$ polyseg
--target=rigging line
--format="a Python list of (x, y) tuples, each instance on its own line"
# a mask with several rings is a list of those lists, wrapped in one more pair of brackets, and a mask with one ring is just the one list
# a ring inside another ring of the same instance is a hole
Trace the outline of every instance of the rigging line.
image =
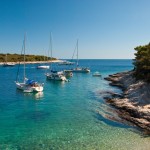
[(75, 53), (77, 49), (77, 45), (76, 43), (75, 48), (73, 53), (72, 60), (73, 60)]
[[(20, 70), (20, 66), (21, 62), (20, 64), (21, 60), (22, 59), (20, 59), (17, 71), (16, 81), (18, 81), (19, 72)], [(22, 56), (23, 50), (23, 44), (22, 47), (21, 54)]]
[[(50, 65), (50, 68), (45, 70), (45, 73), (46, 75), (49, 69), (51, 70), (52, 68), (52, 34), (51, 36), (52, 33), (50, 31), (49, 40), (49, 46), (48, 50), (47, 54), (48, 52), (47, 61), (49, 63), (46, 63)], [(51, 55), (51, 56), (50, 57), (50, 55)]]
[(50, 59), (51, 60), (50, 63), (50, 68), (52, 71), (53, 66), (52, 65), (52, 58), (53, 52), (52, 51), (53, 47), (52, 42), (52, 33), (50, 31), (50, 39), (49, 43), (50, 41), (49, 45), (50, 53), (51, 54)]

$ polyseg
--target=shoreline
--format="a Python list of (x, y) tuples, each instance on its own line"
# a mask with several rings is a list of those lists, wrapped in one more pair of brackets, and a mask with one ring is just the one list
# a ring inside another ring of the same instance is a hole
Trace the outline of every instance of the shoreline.
[(104, 98), (108, 104), (116, 108), (118, 113), (118, 116), (123, 119), (130, 122), (135, 126), (139, 127), (144, 133), (150, 135), (150, 84), (140, 80), (141, 81), (136, 81), (134, 77), (133, 76), (134, 71), (129, 71), (125, 72), (117, 73), (109, 76), (103, 79), (109, 81), (109, 85), (118, 87), (119, 88), (122, 90), (122, 93), (116, 93), (107, 91), (105, 94)]
[[(25, 62), (26, 65), (27, 64), (44, 64), (45, 63), (46, 64), (51, 63), (55, 63), (62, 62), (62, 60), (54, 60), (50, 61), (31, 61)], [(25, 63), (24, 62), (8, 62), (6, 63), (14, 64), (16, 64), (14, 65), (21, 63), (19, 64), (24, 64)], [(0, 65), (2, 65), (6, 62), (0, 62)]]

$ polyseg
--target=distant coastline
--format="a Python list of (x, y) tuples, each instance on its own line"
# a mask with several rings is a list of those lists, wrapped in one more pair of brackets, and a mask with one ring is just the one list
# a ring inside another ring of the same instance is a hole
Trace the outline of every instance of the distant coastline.
[[(44, 64), (49, 63), (53, 63), (62, 62), (62, 60), (56, 59), (57, 60), (45, 61), (29, 61), (25, 62), (25, 63), (26, 64), (43, 64), (46, 63)], [(20, 64), (24, 64), (24, 63), (24, 62), (7, 62), (7, 63)], [(0, 62), (0, 65), (3, 65), (4, 63), (5, 62)]]
[[(12, 63), (18, 64), (16, 63), (23, 62), (24, 60), (24, 55), (20, 54), (13, 54), (5, 53), (7, 54), (1, 53), (0, 54), (0, 64), (5, 63), (9, 63), (7, 62)], [(57, 62), (57, 59), (53, 57), (50, 57), (42, 55), (32, 55), (26, 54), (25, 56), (25, 62), (30, 63), (35, 63), (39, 62), (43, 63), (42, 62), (44, 63), (54, 61), (56, 60)]]
[(106, 77), (105, 80), (109, 81), (111, 86), (116, 86), (122, 89), (123, 93), (122, 94), (118, 93), (114, 93), (110, 91), (107, 91), (105, 94), (104, 92), (105, 96), (104, 98), (108, 104), (112, 105), (113, 107), (117, 108), (118, 111), (117, 112), (119, 117), (128, 121), (137, 126), (141, 128), (144, 132), (145, 133), (150, 135), (150, 83), (148, 83), (142, 80), (136, 80), (133, 75), (134, 73), (134, 71), (126, 71), (128, 72), (123, 72), (111, 75), (108, 76), (110, 77)]

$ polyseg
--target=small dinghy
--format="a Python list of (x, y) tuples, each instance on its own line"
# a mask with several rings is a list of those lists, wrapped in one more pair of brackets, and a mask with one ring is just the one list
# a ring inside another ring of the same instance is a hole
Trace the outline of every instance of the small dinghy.
[(101, 77), (101, 75), (97, 70), (94, 74), (93, 72), (93, 76), (97, 77)]

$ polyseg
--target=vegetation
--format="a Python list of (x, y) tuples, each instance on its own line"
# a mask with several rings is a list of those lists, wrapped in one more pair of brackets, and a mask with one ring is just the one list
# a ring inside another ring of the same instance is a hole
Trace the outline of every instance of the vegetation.
[(135, 71), (135, 75), (136, 79), (143, 79), (149, 82), (150, 82), (150, 42), (148, 45), (140, 46), (136, 47), (135, 49), (136, 51), (135, 56), (136, 56), (134, 61)]
[[(24, 57), (23, 55), (15, 54), (8, 54), (10, 53), (4, 54), (0, 53), (0, 62), (6, 62), (6, 54), (7, 56), (7, 62), (19, 62), (23, 61)], [(44, 56), (40, 55), (26, 55), (25, 57), (26, 61), (32, 61), (30, 62), (39, 61), (43, 61), (52, 60), (56, 60), (56, 58), (52, 58), (52, 59), (49, 57)]]

